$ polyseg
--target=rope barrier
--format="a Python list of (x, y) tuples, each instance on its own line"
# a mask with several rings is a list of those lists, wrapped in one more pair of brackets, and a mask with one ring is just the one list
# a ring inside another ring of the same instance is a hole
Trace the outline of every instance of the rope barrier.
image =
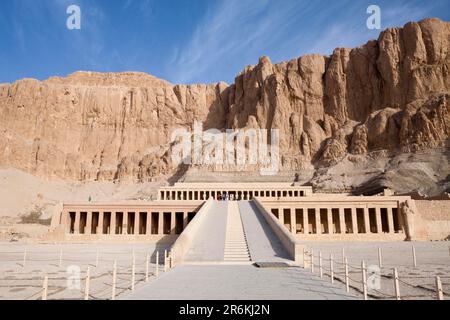
[(368, 290), (373, 291), (382, 295), (386, 297), (391, 299), (395, 299), (396, 297), (397, 296), (387, 294), (383, 292), (373, 288), (372, 288)]
[(39, 291), (33, 294), (32, 295), (25, 298), (22, 300), (30, 300), (34, 297), (38, 295), (42, 294), (42, 293), (44, 289), (42, 287)]

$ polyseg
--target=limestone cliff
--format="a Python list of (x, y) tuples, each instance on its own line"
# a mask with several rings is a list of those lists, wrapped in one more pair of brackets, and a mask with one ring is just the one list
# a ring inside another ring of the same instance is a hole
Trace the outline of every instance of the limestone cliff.
[(409, 23), (402, 28), (389, 29), (381, 33), (379, 39), (355, 49), (336, 49), (331, 56), (309, 55), (275, 65), (266, 57), (261, 58), (258, 65), (246, 67), (230, 86), (223, 83), (204, 85), (174, 85), (142, 73), (101, 73), (79, 72), (64, 78), (51, 78), (45, 81), (25, 79), (12, 84), (0, 85), (0, 166), (17, 168), (39, 176), (87, 181), (100, 180), (147, 181), (155, 177), (171, 175), (177, 170), (170, 163), (170, 135), (174, 129), (193, 126), (194, 120), (202, 121), (205, 128), (234, 128), (255, 127), (280, 130), (280, 151), (283, 170), (298, 170), (332, 166), (350, 155), (359, 156), (386, 149), (386, 153), (411, 152), (444, 146), (450, 135), (450, 23), (433, 18), (416, 23)]

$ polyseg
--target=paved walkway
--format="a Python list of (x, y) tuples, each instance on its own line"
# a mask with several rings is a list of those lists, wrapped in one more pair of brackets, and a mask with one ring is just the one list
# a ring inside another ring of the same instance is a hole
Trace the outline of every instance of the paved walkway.
[(185, 262), (219, 262), (224, 260), (224, 256), (226, 233), (226, 229), (228, 213), (228, 202), (215, 202), (207, 213), (207, 215), (198, 230), (190, 248), (185, 257)]
[(298, 267), (278, 269), (257, 268), (249, 265), (243, 266), (210, 265), (206, 266), (183, 265), (177, 267), (150, 283), (121, 298), (125, 300), (340, 300), (359, 299), (352, 295), (346, 294), (345, 290), (321, 279)]
[(238, 203), (243, 222), (248, 244), (253, 262), (290, 262), (288, 253), (287, 253), (282, 244), (265, 219), (254, 204), (253, 202), (247, 201), (241, 201)]

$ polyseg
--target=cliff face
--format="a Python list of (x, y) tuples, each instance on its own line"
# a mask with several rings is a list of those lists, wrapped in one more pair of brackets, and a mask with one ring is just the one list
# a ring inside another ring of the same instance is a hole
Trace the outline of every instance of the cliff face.
[(191, 126), (195, 119), (207, 120), (212, 127), (224, 127), (225, 105), (221, 101), (221, 94), (225, 88), (224, 84), (210, 85), (174, 86), (145, 74), (131, 73), (105, 74), (78, 72), (66, 78), (53, 78), (43, 82), (32, 80), (21, 80), (12, 85), (0, 86), (0, 129), (2, 133), (0, 140), (0, 165), (17, 168), (41, 176), (85, 180), (137, 179), (142, 180), (161, 175), (170, 174), (168, 144), (172, 131), (177, 128)]
[(190, 128), (195, 120), (203, 121), (205, 128), (236, 128), (255, 127), (280, 130), (280, 150), (282, 169), (289, 170), (328, 166), (338, 162), (349, 154), (362, 155), (378, 150), (410, 152), (443, 146), (450, 135), (450, 24), (436, 19), (430, 19), (382, 32), (378, 40), (355, 49), (336, 49), (330, 57), (311, 55), (273, 65), (267, 57), (261, 58), (258, 65), (247, 67), (230, 87), (223, 83), (208, 85), (173, 85), (145, 74), (135, 73), (104, 74), (80, 72), (65, 78), (52, 78), (46, 81), (22, 80), (10, 85), (0, 85), (0, 166), (14, 167), (40, 176), (82, 180), (135, 180), (146, 181), (153, 177), (173, 174), (176, 170), (170, 164), (170, 136), (174, 129), (182, 127)]

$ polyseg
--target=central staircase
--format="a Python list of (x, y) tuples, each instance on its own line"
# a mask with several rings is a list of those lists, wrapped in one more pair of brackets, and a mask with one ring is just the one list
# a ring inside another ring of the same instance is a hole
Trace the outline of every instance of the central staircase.
[(238, 203), (234, 201), (230, 201), (228, 204), (228, 215), (227, 224), (225, 245), (224, 254), (224, 261), (230, 263), (234, 263), (238, 264), (241, 263), (245, 264), (251, 262), (251, 258), (250, 255), (247, 241), (243, 226), (239, 208)]

